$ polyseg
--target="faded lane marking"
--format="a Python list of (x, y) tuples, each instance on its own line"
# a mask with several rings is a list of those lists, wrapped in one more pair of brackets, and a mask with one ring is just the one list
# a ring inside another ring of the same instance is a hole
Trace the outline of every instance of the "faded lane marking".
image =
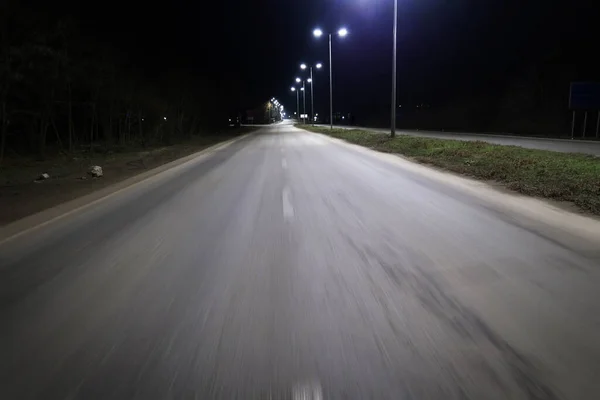
[(294, 217), (294, 209), (291, 202), (291, 192), (289, 188), (290, 187), (285, 187), (282, 192), (282, 205), (284, 218), (287, 222), (288, 221), (292, 220)]
[(287, 169), (288, 166), (287, 163), (286, 159), (282, 159), (281, 164), (283, 169)]
[(292, 394), (292, 400), (323, 400), (322, 389), (318, 382), (311, 382), (309, 383), (298, 384), (293, 387)]

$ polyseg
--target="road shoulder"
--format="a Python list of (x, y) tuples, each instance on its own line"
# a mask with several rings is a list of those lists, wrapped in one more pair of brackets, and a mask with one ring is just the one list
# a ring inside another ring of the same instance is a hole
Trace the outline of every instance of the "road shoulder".
[(6, 242), (24, 234), (75, 213), (83, 210), (109, 198), (114, 195), (125, 190), (132, 189), (137, 185), (168, 172), (177, 172), (180, 168), (184, 168), (189, 164), (193, 164), (201, 159), (227, 147), (251, 135), (251, 133), (220, 142), (194, 153), (159, 166), (142, 173), (132, 176), (126, 179), (66, 202), (59, 204), (0, 227), (0, 244)]

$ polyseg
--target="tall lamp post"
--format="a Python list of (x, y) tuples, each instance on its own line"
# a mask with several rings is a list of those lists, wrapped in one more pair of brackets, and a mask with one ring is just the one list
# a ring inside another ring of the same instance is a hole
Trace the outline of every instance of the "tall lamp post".
[(297, 102), (297, 117), (299, 118), (300, 115), (299, 110), (299, 94), (295, 87), (292, 86), (291, 89), (292, 92), (296, 92)]
[(393, 33), (393, 57), (392, 78), (391, 111), (391, 130), (390, 137), (396, 137), (396, 83), (397, 73), (396, 74), (397, 55), (397, 0), (394, 0)]
[(300, 89), (303, 93), (303, 123), (306, 124), (306, 95), (305, 86), (305, 82), (303, 79), (302, 84), (302, 88)]
[[(332, 98), (333, 100), (332, 91), (332, 35), (333, 34), (329, 33), (329, 58), (330, 92), (330, 129), (334, 128), (333, 127), (333, 115)], [(342, 28), (337, 31), (337, 35), (342, 38), (346, 36), (348, 32), (346, 28)], [(323, 31), (317, 27), (313, 32), (313, 35), (318, 38), (323, 35)]]
[[(312, 64), (309, 68), (310, 72), (310, 78), (306, 81), (311, 84), (311, 123), (314, 125), (315, 116), (314, 111), (314, 84), (313, 71), (313, 67)], [(301, 69), (304, 70), (307, 68), (307, 64), (302, 63), (300, 66)], [(322, 63), (318, 63), (314, 66), (318, 69), (322, 68)]]
[[(303, 111), (302, 115), (305, 115), (306, 113), (306, 100), (305, 83), (306, 81), (301, 79), (301, 78), (298, 77), (294, 80), (298, 83), (302, 82), (302, 86), (299, 90), (303, 92)], [(305, 118), (304, 116), (303, 119), (303, 123), (306, 123)]]

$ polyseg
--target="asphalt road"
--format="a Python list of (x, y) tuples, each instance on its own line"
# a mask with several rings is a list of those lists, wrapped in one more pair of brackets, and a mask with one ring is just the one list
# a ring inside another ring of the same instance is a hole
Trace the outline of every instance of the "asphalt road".
[[(579, 140), (521, 137), (517, 136), (486, 134), (474, 134), (451, 132), (423, 131), (406, 130), (398, 129), (396, 134), (424, 137), (428, 137), (469, 141), (482, 141), (495, 144), (520, 146), (520, 147), (570, 153), (582, 153), (600, 156), (600, 141)], [(381, 133), (390, 134), (390, 129), (347, 126), (334, 126), (338, 128), (351, 129), (363, 129)]]
[(358, 150), (281, 123), (115, 195), (100, 203), (0, 245), (0, 399), (195, 399), (600, 399), (600, 257), (567, 247), (543, 231), (523, 228), (510, 217), (453, 188), (381, 159), (377, 154)]

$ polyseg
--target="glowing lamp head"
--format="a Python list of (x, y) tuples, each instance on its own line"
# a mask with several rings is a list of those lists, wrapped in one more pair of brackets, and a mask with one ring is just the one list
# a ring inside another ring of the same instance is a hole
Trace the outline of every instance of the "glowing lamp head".
[(317, 63), (316, 66), (317, 70), (318, 69), (322, 68), (322, 64), (321, 63)]
[(347, 36), (348, 32), (346, 28), (342, 28), (338, 30), (338, 34), (340, 37), (344, 37)]

